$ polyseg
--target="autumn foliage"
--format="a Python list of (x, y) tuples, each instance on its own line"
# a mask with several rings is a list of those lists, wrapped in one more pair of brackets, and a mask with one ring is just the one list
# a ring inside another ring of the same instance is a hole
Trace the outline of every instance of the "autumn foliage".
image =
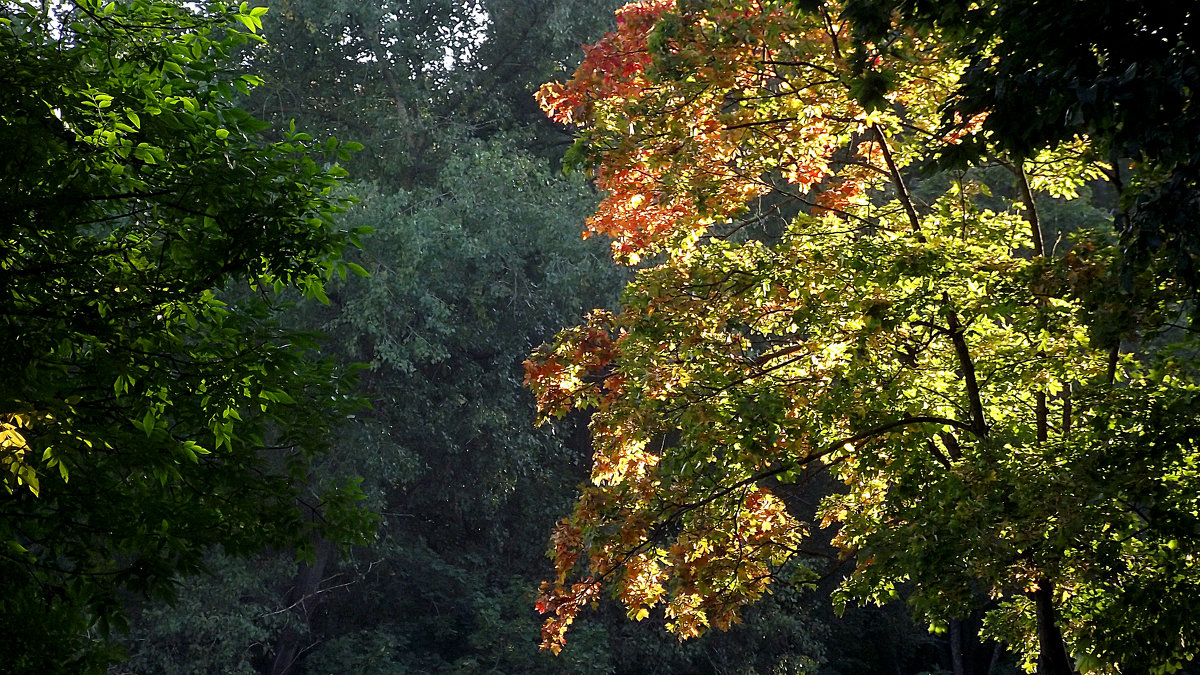
[[(1001, 209), (982, 203), (992, 188), (965, 171), (922, 184), (912, 166), (917, 159), (981, 131), (983, 117), (958, 118), (939, 109), (956, 82), (958, 65), (931, 39), (896, 28), (894, 45), (856, 44), (835, 3), (805, 12), (792, 3), (711, 0), (633, 3), (617, 12), (617, 29), (592, 46), (572, 80), (543, 86), (538, 98), (548, 115), (579, 130), (570, 159), (592, 171), (605, 196), (587, 230), (610, 237), (616, 261), (640, 266), (616, 313), (597, 311), (538, 350), (524, 367), (544, 417), (592, 409), (593, 479), (552, 537), (556, 577), (542, 586), (537, 608), (547, 614), (542, 647), (558, 652), (571, 621), (607, 587), (638, 621), (660, 606), (669, 628), (683, 639), (739, 621), (739, 610), (778, 584), (805, 577), (802, 543), (810, 532), (791, 502), (812, 474), (831, 470), (846, 487), (821, 503), (820, 526), (837, 528), (835, 543), (858, 567), (844, 582), (841, 598), (883, 602), (897, 596), (902, 579), (913, 589), (907, 600), (937, 628), (987, 604), (989, 632), (1033, 659), (1055, 646), (1030, 628), (1043, 619), (1062, 628), (1057, 648), (1095, 660), (1097, 673), (1130, 656), (1116, 635), (1117, 579), (1131, 570), (1168, 577), (1128, 534), (1141, 526), (1137, 514), (1123, 506), (1140, 483), (1183, 460), (1185, 442), (1162, 440), (1163, 462), (1118, 475), (1106, 470), (1139, 445), (1140, 425), (1114, 431), (1105, 420), (1138, 391), (1152, 398), (1147, 414), (1171, 418), (1189, 385), (1156, 379), (1118, 348), (1156, 318), (1149, 311), (1122, 328), (1124, 338), (1095, 328), (1106, 307), (1101, 281), (1113, 254), (1088, 233), (1046, 250), (1035, 198), (1064, 197), (1111, 172), (1083, 138), (1035, 157), (993, 157), (1013, 189)], [(1179, 653), (1165, 643), (1137, 649)], [(888, 85), (880, 98), (868, 94), (878, 81)]]

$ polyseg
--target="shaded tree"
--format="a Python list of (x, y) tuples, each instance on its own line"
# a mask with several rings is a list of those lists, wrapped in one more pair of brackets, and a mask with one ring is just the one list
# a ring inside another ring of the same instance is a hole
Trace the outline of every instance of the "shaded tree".
[(0, 11), (0, 133), (8, 149), (0, 165), (0, 291), (4, 296), (0, 335), (6, 347), (0, 382), (0, 463), (5, 490), (0, 498), (2, 612), (9, 669), (25, 672), (93, 672), (114, 655), (108, 628), (123, 626), (123, 606), (132, 593), (170, 597), (176, 574), (202, 570), (205, 549), (218, 543), (234, 555), (247, 555), (267, 546), (302, 545), (318, 530), (335, 542), (361, 541), (368, 524), (354, 503), (361, 495), (351, 485), (331, 486), (318, 502), (299, 503), (296, 482), (325, 447), (330, 427), (356, 401), (343, 373), (327, 361), (312, 358), (312, 336), (283, 331), (274, 320), (278, 291), (288, 287), (319, 299), (326, 276), (341, 265), (342, 250), (355, 236), (332, 221), (343, 202), (331, 195), (342, 172), (330, 162), (346, 149), (327, 144), (328, 157), (303, 134), (288, 130), (276, 144), (259, 141), (264, 124), (231, 104), (235, 91), (254, 85), (256, 78), (232, 72), (229, 55), (255, 39), (262, 11), (216, 4), (186, 8), (173, 3), (6, 3)]

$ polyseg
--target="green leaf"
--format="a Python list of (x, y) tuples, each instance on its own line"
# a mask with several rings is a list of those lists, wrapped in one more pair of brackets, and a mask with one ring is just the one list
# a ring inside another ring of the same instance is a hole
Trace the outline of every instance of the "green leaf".
[(147, 410), (141, 421), (141, 428), (149, 438), (152, 434), (156, 427), (156, 416), (152, 410)]

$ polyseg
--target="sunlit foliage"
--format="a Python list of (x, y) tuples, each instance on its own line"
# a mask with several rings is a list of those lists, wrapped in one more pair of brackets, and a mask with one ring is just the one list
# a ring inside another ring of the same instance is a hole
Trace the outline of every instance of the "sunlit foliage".
[[(946, 121), (941, 111), (963, 68), (933, 35), (893, 28), (891, 43), (851, 59), (852, 30), (835, 3), (661, 1), (631, 3), (617, 13), (617, 29), (591, 47), (571, 81), (543, 86), (539, 99), (550, 116), (580, 129), (571, 159), (594, 173), (605, 196), (588, 229), (611, 237), (616, 260), (641, 266), (617, 313), (597, 312), (535, 353), (525, 370), (546, 417), (588, 407), (595, 450), (591, 482), (551, 540), (557, 576), (542, 587), (543, 647), (558, 652), (577, 613), (609, 587), (636, 620), (661, 607), (670, 628), (684, 638), (737, 622), (742, 608), (782, 582), (775, 570), (797, 559), (814, 526), (836, 528), (835, 544), (857, 563), (838, 600), (885, 602), (903, 596), (937, 631), (973, 611), (987, 611), (986, 632), (1053, 673), (1069, 672), (1068, 654), (1087, 672), (1115, 672), (1135, 664), (1165, 672), (1194, 653), (1200, 635), (1187, 617), (1200, 598), (1195, 544), (1197, 384), (1188, 358), (1191, 334), (1172, 327), (1182, 309), (1178, 288), (1140, 276), (1127, 296), (1115, 293), (1109, 277), (1117, 257), (1106, 219), (1055, 243), (1045, 241), (1038, 202), (1071, 197), (1113, 173), (1084, 137), (1026, 156), (1003, 152), (984, 159), (1008, 175), (1000, 184), (965, 171), (916, 192), (916, 160), (982, 133), (983, 117)], [(788, 500), (791, 489), (819, 471), (833, 471), (846, 488), (824, 499), (817, 523), (804, 523)]]

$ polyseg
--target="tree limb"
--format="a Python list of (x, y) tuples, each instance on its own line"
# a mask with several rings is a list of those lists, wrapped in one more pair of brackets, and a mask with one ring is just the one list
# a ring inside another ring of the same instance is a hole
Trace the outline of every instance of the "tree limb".
[(978, 437), (982, 438), (988, 436), (988, 427), (984, 414), (979, 386), (972, 358), (965, 337), (965, 331), (959, 320), (956, 312), (950, 304), (950, 299), (948, 293), (943, 292), (943, 299), (947, 309), (948, 334), (954, 346), (963, 373), (968, 399), (971, 421), (970, 430)]
[(887, 143), (882, 127), (876, 122), (872, 127), (896, 189), (897, 195), (908, 217), (911, 226), (919, 241), (925, 241), (921, 231), (920, 221), (910, 194), (892, 154), (891, 150)]

